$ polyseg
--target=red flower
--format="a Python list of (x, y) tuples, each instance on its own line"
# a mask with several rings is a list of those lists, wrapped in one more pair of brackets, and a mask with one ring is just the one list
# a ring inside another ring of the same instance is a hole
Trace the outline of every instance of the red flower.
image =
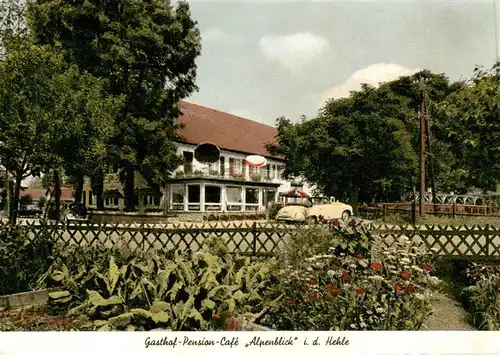
[(400, 276), (403, 280), (407, 280), (411, 279), (411, 274), (406, 272), (402, 272), (401, 271)]
[(380, 270), (382, 269), (382, 265), (379, 263), (373, 263), (370, 265), (373, 269)]
[(364, 259), (364, 258), (363, 254), (359, 253), (355, 254), (355, 257), (360, 260)]
[(426, 265), (423, 266), (423, 269), (427, 272), (428, 272), (432, 269), (431, 268), (430, 266), (426, 264)]
[(334, 219), (331, 224), (331, 226), (336, 228), (340, 226), (340, 224), (339, 220), (335, 219)]
[(324, 284), (324, 289), (328, 291), (329, 290), (336, 287), (334, 286), (336, 285), (330, 284), (326, 284), (325, 286)]
[(340, 289), (336, 287), (333, 287), (328, 290), (328, 291), (333, 294), (337, 294), (341, 293), (341, 290)]
[(394, 287), (396, 291), (402, 291), (403, 288), (401, 284), (400, 283), (396, 283)]
[(360, 295), (364, 293), (363, 289), (359, 288), (355, 288), (354, 291), (355, 289), (356, 294)]
[(411, 286), (409, 286), (405, 288), (405, 292), (408, 293), (412, 293), (414, 290), (415, 289)]
[(328, 220), (324, 218), (323, 217), (320, 221), (320, 223), (324, 224), (328, 222)]
[(308, 299), (313, 300), (318, 300), (319, 296), (318, 293), (314, 292), (313, 292), (307, 295), (307, 297)]
[(287, 298), (286, 302), (289, 304), (293, 304), (294, 302), (295, 301), (291, 298)]
[(346, 281), (350, 279), (350, 275), (347, 273), (343, 273), (341, 276), (342, 280)]
[(317, 280), (314, 279), (310, 279), (309, 282), (309, 284), (313, 285), (317, 284)]
[(212, 318), (217, 319), (218, 319), (222, 316), (218, 313), (214, 313), (216, 314), (213, 314)]
[(302, 289), (305, 291), (308, 291), (309, 289), (308, 285), (303, 285)]
[(479, 274), (478, 273), (474, 273), (470, 275), (472, 276), (470, 277), (475, 278), (479, 276)]

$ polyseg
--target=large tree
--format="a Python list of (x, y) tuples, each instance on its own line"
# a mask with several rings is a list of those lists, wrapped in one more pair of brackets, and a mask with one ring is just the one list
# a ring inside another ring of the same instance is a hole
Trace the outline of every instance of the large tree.
[(68, 65), (61, 56), (49, 47), (35, 45), (24, 39), (14, 39), (6, 42), (7, 55), (0, 63), (0, 100), (2, 104), (0, 110), (0, 159), (7, 170), (14, 178), (15, 184), (11, 214), (11, 222), (15, 224), (17, 217), (17, 208), (21, 183), (24, 178), (52, 169), (63, 168), (75, 159), (83, 157), (89, 165), (91, 160), (98, 161), (102, 154), (102, 141), (106, 139), (120, 103), (117, 99), (107, 96), (103, 90), (101, 81), (88, 74), (81, 74), (75, 66)]
[(469, 82), (451, 95), (434, 109), (435, 114), (438, 119), (437, 133), (441, 140), (448, 142), (457, 161), (455, 169), (465, 192), (472, 187), (495, 191), (500, 180), (500, 77), (496, 65), (490, 70), (476, 69), (473, 76)]
[[(82, 1), (62, 0), (38, 0), (29, 6), (28, 13), (30, 31), (37, 43), (52, 45), (63, 52), (66, 59), (80, 68), (106, 80), (108, 94), (125, 96), (125, 103), (115, 122), (116, 133), (108, 143), (107, 148), (110, 161), (121, 168), (127, 210), (133, 210), (137, 203), (134, 187), (135, 171), (140, 172), (152, 187), (157, 188), (164, 184), (170, 173), (180, 162), (174, 142), (175, 134), (175, 120), (180, 114), (178, 104), (180, 100), (190, 95), (196, 88), (195, 84), (196, 70), (195, 59), (200, 53), (200, 37), (195, 22), (191, 19), (188, 5), (180, 2), (175, 8), (166, 0), (139, 1), (135, 0), (120, 0), (108, 2), (93, 0)], [(102, 173), (94, 177), (96, 184), (102, 182)]]
[[(439, 103), (452, 93), (460, 88), (461, 84), (450, 84), (444, 75), (423, 71), (411, 76), (403, 77), (376, 87), (363, 85), (360, 91), (354, 92), (347, 98), (333, 99), (327, 102), (317, 117), (294, 124), (283, 118), (278, 120), (278, 144), (269, 148), (274, 153), (287, 157), (286, 174), (291, 175), (300, 175), (317, 186), (321, 192), (346, 200), (364, 202), (397, 200), (405, 193), (409, 192), (418, 182), (419, 125), (417, 115), (422, 96), (418, 83), (420, 78), (426, 79), (426, 102)], [(433, 141), (433, 150), (438, 186), (443, 186), (443, 177), (449, 172), (453, 157), (448, 146), (440, 141)]]

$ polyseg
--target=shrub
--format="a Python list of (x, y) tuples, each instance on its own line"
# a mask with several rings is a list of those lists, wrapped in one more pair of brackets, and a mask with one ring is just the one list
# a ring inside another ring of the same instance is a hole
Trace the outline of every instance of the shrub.
[[(341, 251), (335, 246), (326, 247), (336, 238), (347, 238), (348, 230), (334, 228), (331, 232), (333, 236), (329, 242), (320, 242), (328, 236), (324, 231), (315, 236), (316, 229), (305, 232), (309, 242), (302, 247), (307, 251), (316, 241), (321, 243), (322, 252), (302, 260), (298, 257), (295, 263), (290, 263), (279, 274), (279, 285), (270, 291), (269, 298), (281, 293), (285, 297), (262, 318), (263, 325), (279, 330), (404, 330), (419, 329), (430, 312), (429, 288), (439, 280), (429, 274), (432, 267), (430, 263), (431, 253), (417, 243), (413, 243), (403, 236), (390, 247), (384, 246), (379, 239), (375, 237), (369, 253), (350, 252), (348, 247)], [(309, 252), (295, 253), (304, 256)], [(300, 247), (297, 240), (296, 248)]]
[(66, 261), (76, 262), (73, 267), (61, 262), (51, 273), (52, 280), (63, 287), (63, 291), (50, 294), (50, 306), (55, 313), (64, 312), (68, 315), (84, 315), (90, 319), (89, 329), (107, 330), (112, 329), (147, 330), (159, 327), (175, 330), (206, 330), (221, 326), (220, 322), (233, 328), (242, 323), (238, 316), (252, 317), (253, 313), (261, 310), (268, 303), (261, 296), (263, 290), (269, 287), (271, 281), (269, 262), (260, 262), (250, 263), (250, 259), (229, 254), (226, 247), (217, 240), (209, 239), (201, 251), (180, 253), (176, 251), (171, 252), (137, 253), (112, 250), (89, 250), (88, 256), (101, 255), (95, 259), (86, 258), (80, 253), (72, 254)]
[(3, 295), (29, 291), (36, 287), (38, 278), (49, 269), (53, 259), (52, 257), (53, 245), (50, 235), (50, 230), (46, 228), (41, 229), (35, 237), (30, 239), (28, 233), (29, 230), (25, 227), (20, 226), (0, 228), (0, 294)]
[(491, 330), (500, 330), (500, 266), (488, 264), (484, 265), (473, 264), (467, 272), (470, 284), (464, 288), (461, 294), (466, 307), (472, 314), (474, 319), (474, 323), (478, 329)]
[(278, 212), (284, 205), (280, 203), (273, 203), (269, 208), (269, 218), (270, 220), (274, 220), (275, 219)]
[(284, 247), (280, 254), (280, 258), (285, 266), (290, 265), (299, 265), (306, 258), (321, 254), (333, 248), (333, 255), (339, 255), (342, 253), (349, 253), (353, 255), (357, 253), (367, 254), (373, 238), (368, 228), (360, 220), (352, 219), (348, 221), (337, 220), (330, 221), (322, 220), (321, 225), (299, 226), (297, 232), (291, 237), (289, 242)]

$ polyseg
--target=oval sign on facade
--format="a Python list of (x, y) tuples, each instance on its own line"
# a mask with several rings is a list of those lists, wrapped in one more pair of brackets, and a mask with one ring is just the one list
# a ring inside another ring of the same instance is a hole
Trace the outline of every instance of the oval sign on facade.
[(245, 162), (247, 164), (250, 166), (255, 167), (262, 167), (266, 165), (267, 161), (265, 157), (257, 155), (251, 155), (246, 157)]
[(195, 159), (201, 163), (213, 163), (218, 161), (220, 156), (220, 151), (218, 147), (214, 144), (209, 142), (205, 142), (198, 145), (195, 150), (194, 155)]

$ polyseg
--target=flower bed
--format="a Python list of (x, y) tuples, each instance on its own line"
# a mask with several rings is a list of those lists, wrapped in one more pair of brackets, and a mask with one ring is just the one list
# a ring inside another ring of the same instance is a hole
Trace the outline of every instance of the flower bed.
[[(291, 243), (291, 260), (287, 260), (287, 255), (283, 256), (286, 267), (279, 274), (280, 284), (271, 297), (281, 293), (286, 296), (262, 320), (263, 324), (276, 330), (412, 330), (421, 328), (424, 321), (430, 313), (429, 289), (440, 281), (431, 275), (431, 253), (421, 246), (411, 242), (406, 238), (402, 238), (390, 248), (384, 247), (380, 240), (374, 239), (360, 223), (353, 220), (347, 224), (337, 221), (332, 221), (333, 230), (329, 232), (319, 229), (312, 231), (306, 231)], [(303, 256), (310, 251), (316, 254), (300, 261), (295, 248), (299, 249), (299, 255)], [(318, 254), (318, 245), (324, 250)]]
[(464, 288), (461, 295), (465, 306), (473, 316), (475, 326), (479, 329), (486, 330), (500, 330), (500, 265), (485, 264), (485, 265), (473, 264), (467, 271), (467, 276), (470, 284)]

